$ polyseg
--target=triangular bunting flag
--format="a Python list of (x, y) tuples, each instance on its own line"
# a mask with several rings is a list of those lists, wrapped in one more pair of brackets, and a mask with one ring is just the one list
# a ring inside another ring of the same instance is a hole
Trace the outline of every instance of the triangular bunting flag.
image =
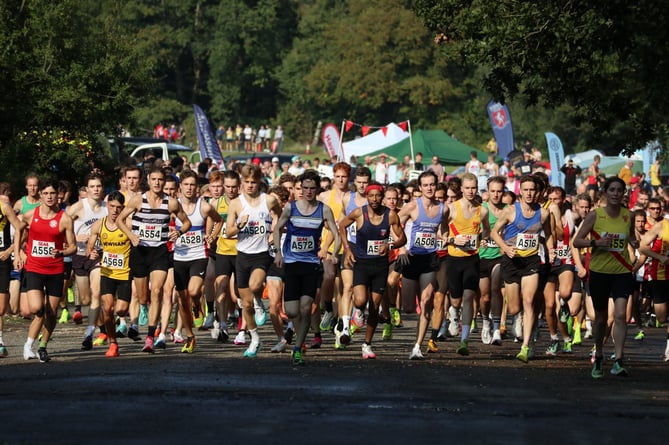
[(354, 124), (352, 121), (348, 120), (346, 120), (345, 125), (345, 131), (350, 131)]
[(370, 130), (370, 127), (368, 126), (364, 126), (363, 124), (362, 129), (362, 137), (367, 136)]
[(382, 131), (384, 136), (388, 135), (387, 134), (388, 130), (389, 129), (385, 126), (381, 128)]
[(405, 121), (398, 124), (398, 125), (402, 130), (406, 132), (407, 130), (407, 121)]

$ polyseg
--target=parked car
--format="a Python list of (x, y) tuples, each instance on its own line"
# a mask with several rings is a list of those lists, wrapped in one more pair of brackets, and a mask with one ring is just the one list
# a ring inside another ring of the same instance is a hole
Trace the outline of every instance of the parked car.
[(238, 163), (245, 163), (249, 160), (253, 161), (252, 160), (256, 158), (263, 162), (267, 160), (271, 161), (275, 157), (279, 159), (279, 164), (281, 165), (285, 162), (292, 163), (293, 154), (286, 154), (282, 153), (278, 154), (266, 153), (249, 153), (247, 154), (231, 155), (224, 157), (224, 159), (226, 166), (229, 165), (230, 161), (234, 161)]
[(175, 157), (186, 156), (190, 163), (190, 158), (194, 153), (192, 148), (177, 144), (162, 142), (154, 143), (141, 145), (137, 147), (130, 153), (130, 157), (134, 159), (136, 163), (141, 163), (148, 153), (152, 153), (156, 159), (161, 159), (166, 162), (168, 162)]

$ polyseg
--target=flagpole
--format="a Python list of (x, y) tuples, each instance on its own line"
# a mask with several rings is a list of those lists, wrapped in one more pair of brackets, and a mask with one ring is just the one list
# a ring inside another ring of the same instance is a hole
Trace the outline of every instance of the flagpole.
[(340, 135), (339, 142), (339, 152), (340, 156), (344, 159), (339, 159), (340, 162), (346, 162), (345, 159), (343, 147), (343, 141), (344, 129), (346, 120), (342, 120)]
[(411, 128), (410, 120), (409, 119), (407, 120), (408, 126), (409, 135), (410, 143), (411, 157), (411, 161), (414, 165), (415, 167), (414, 151)]

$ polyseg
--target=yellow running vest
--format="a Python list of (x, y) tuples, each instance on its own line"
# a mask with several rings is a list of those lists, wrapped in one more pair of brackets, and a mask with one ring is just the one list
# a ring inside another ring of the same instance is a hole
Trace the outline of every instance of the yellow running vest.
[(467, 243), (463, 246), (448, 245), (448, 255), (455, 257), (466, 257), (478, 254), (479, 250), (479, 235), (481, 228), (481, 220), (480, 215), (482, 206), (478, 206), (471, 218), (466, 219), (461, 205), (461, 201), (455, 201), (456, 218), (449, 224), (449, 238), (454, 238), (458, 235), (464, 235), (467, 239)]
[(216, 210), (221, 217), (223, 226), (217, 241), (216, 248), (216, 253), (222, 255), (229, 255), (233, 256), (237, 255), (237, 237), (229, 238), (225, 238), (225, 234), (229, 205), (225, 196), (221, 196), (218, 200), (216, 206)]
[(101, 268), (101, 275), (111, 279), (120, 280), (129, 280), (130, 276), (129, 258), (131, 247), (131, 243), (129, 239), (120, 229), (112, 230), (107, 229), (106, 225), (107, 217), (103, 217), (100, 235), (100, 240), (103, 252), (100, 262)]
[(610, 217), (606, 212), (604, 208), (596, 208), (596, 220), (591, 235), (592, 239), (597, 240), (609, 234), (614, 236), (610, 245), (606, 247), (601, 247), (597, 246), (593, 248), (590, 263), (590, 270), (600, 273), (613, 274), (623, 274), (631, 272), (632, 267), (627, 246), (627, 241), (629, 236), (632, 219), (630, 211), (625, 208), (621, 208), (619, 215), (615, 218)]

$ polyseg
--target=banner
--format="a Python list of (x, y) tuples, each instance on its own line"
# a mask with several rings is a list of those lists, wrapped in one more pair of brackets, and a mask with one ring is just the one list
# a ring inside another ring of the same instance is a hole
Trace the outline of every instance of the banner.
[(322, 140), (329, 157), (333, 160), (337, 159), (342, 160), (343, 156), (341, 156), (341, 144), (339, 132), (338, 128), (333, 124), (329, 123), (323, 126), (322, 133)]
[(487, 106), (487, 109), (493, 132), (495, 138), (498, 146), (498, 155), (503, 158), (507, 156), (510, 152), (514, 150), (514, 140), (510, 114), (507, 106), (494, 101), (490, 101)]
[(551, 185), (556, 186), (564, 187), (564, 174), (559, 170), (564, 164), (564, 150), (561, 142), (558, 136), (553, 133), (545, 133), (547, 142), (550, 161), (551, 172), (550, 181)]
[(200, 107), (193, 104), (196, 132), (200, 151), (201, 161), (208, 157), (218, 164), (223, 160), (217, 143), (211, 129), (208, 119)]

